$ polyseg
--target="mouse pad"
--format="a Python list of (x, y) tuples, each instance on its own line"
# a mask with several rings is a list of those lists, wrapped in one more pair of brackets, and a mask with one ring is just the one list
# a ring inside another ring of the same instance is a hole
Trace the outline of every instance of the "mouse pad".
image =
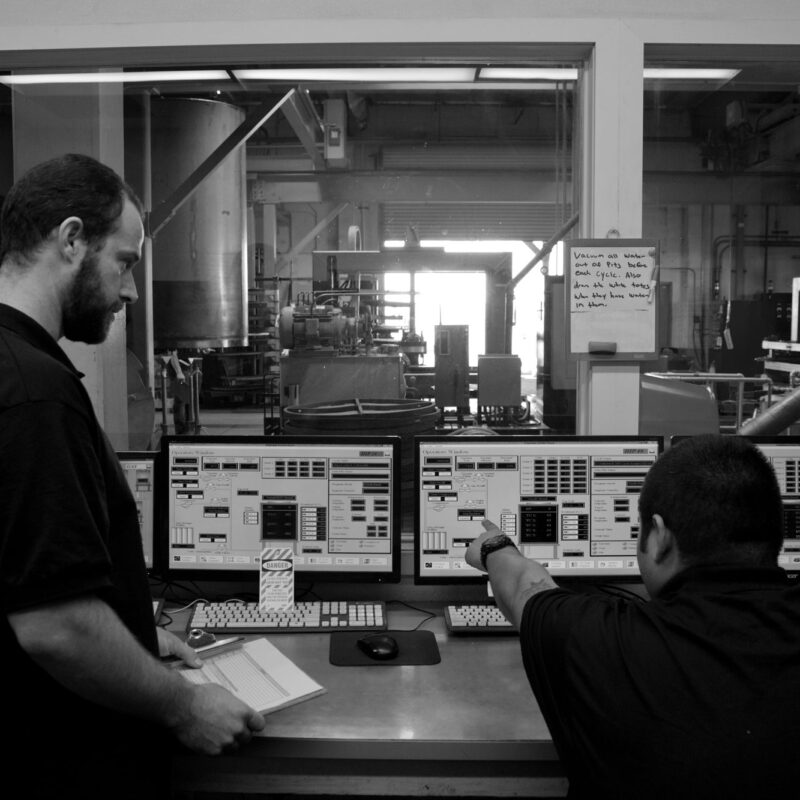
[(330, 636), (330, 663), (336, 666), (389, 666), (412, 665), (430, 665), (439, 663), (441, 659), (435, 636), (432, 631), (383, 631), (379, 632), (394, 638), (398, 645), (398, 655), (390, 660), (374, 660), (361, 651), (357, 644), (358, 639), (365, 635), (365, 632), (346, 631), (342, 632), (332, 632)]

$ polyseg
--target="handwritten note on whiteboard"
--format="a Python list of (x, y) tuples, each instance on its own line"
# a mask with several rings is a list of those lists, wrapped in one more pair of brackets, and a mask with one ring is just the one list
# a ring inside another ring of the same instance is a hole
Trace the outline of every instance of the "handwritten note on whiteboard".
[(614, 354), (632, 354), (651, 355), (656, 351), (656, 328), (658, 261), (658, 244), (654, 241), (611, 239), (598, 240), (574, 240), (568, 243), (568, 275), (566, 281), (569, 323), (570, 349), (572, 353), (590, 353), (597, 344), (613, 345)]

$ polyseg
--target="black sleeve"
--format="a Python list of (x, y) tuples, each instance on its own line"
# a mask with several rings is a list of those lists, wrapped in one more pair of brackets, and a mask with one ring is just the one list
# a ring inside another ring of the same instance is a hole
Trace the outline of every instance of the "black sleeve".
[(642, 629), (640, 609), (623, 598), (555, 589), (535, 595), (526, 604), (520, 630), (522, 653), (525, 670), (570, 781), (570, 797), (606, 797), (601, 787), (614, 787), (619, 780), (619, 768), (633, 776), (644, 756), (635, 749), (645, 740), (632, 731), (648, 731), (653, 727), (650, 706), (642, 700), (641, 687), (648, 682), (636, 676), (652, 674), (652, 666), (640, 636)]
[(0, 579), (6, 612), (45, 602), (52, 602), (107, 587), (111, 584), (111, 562), (107, 545), (109, 522), (104, 493), (104, 482), (91, 427), (85, 417), (69, 403), (46, 401), (20, 404), (4, 411), (0, 420)]
[(570, 693), (567, 676), (567, 646), (582, 599), (573, 593), (562, 589), (554, 589), (538, 593), (529, 599), (525, 607), (520, 628), (520, 640), (524, 667), (530, 684), (552, 736), (560, 758), (565, 765), (572, 749), (570, 745), (571, 730), (568, 700)]

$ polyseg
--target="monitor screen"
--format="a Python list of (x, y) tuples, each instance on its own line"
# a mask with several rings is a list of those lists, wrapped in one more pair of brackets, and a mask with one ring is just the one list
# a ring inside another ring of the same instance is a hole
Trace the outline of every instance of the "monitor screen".
[(136, 502), (142, 539), (146, 568), (150, 572), (154, 567), (155, 488), (155, 466), (157, 453), (151, 452), (117, 452), (118, 457), (129, 486)]
[(415, 584), (473, 583), (487, 580), (485, 574), (467, 565), (463, 557), (469, 543), (483, 531), (482, 521), (492, 521), (513, 540), (523, 554), (544, 564), (555, 578), (575, 577), (605, 580), (639, 579), (636, 551), (639, 528), (637, 498), (648, 469), (663, 449), (662, 437), (617, 436), (422, 436), (415, 438), (415, 479), (417, 494), (415, 526)]
[(398, 582), (400, 577), (400, 437), (355, 436), (201, 437), (163, 437), (159, 491), (163, 491), (162, 516), (160, 528), (166, 580), (195, 579), (220, 580), (257, 580), (262, 546), (293, 547), (295, 572), (307, 580), (331, 581)]
[[(754, 436), (745, 437), (757, 445), (771, 463), (777, 479), (783, 503), (783, 545), (777, 563), (795, 578), (800, 577), (800, 436)], [(670, 444), (674, 444), (687, 437), (683, 436), (673, 436)]]

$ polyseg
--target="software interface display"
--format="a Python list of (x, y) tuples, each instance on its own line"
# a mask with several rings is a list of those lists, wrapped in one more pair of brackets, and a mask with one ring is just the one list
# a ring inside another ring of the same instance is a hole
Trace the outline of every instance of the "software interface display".
[(142, 539), (146, 569), (151, 570), (154, 564), (154, 537), (155, 511), (154, 502), (155, 480), (155, 453), (139, 453), (128, 452), (117, 454), (129, 486), (136, 502), (139, 523)]
[(207, 577), (249, 576), (259, 569), (261, 550), (265, 544), (293, 548), (295, 571), (334, 578), (389, 580), (399, 579), (399, 508), (398, 487), (399, 440), (356, 438), (342, 440), (325, 437), (307, 441), (294, 437), (224, 440), (199, 437), (189, 440), (164, 440), (169, 572), (174, 576), (184, 572), (201, 571)]
[(800, 571), (800, 437), (748, 437), (759, 447), (771, 463), (779, 485), (783, 503), (783, 521), (784, 543), (778, 558), (779, 565), (788, 571), (795, 572)]
[(415, 478), (418, 488), (415, 535), (415, 581), (420, 584), (480, 580), (485, 574), (467, 565), (463, 557), (470, 542), (485, 530), (481, 522), (491, 521), (513, 540), (523, 554), (544, 564), (554, 576), (614, 578), (637, 577), (638, 496), (647, 471), (663, 449), (662, 438), (620, 437), (452, 437), (418, 437), (415, 443)]

